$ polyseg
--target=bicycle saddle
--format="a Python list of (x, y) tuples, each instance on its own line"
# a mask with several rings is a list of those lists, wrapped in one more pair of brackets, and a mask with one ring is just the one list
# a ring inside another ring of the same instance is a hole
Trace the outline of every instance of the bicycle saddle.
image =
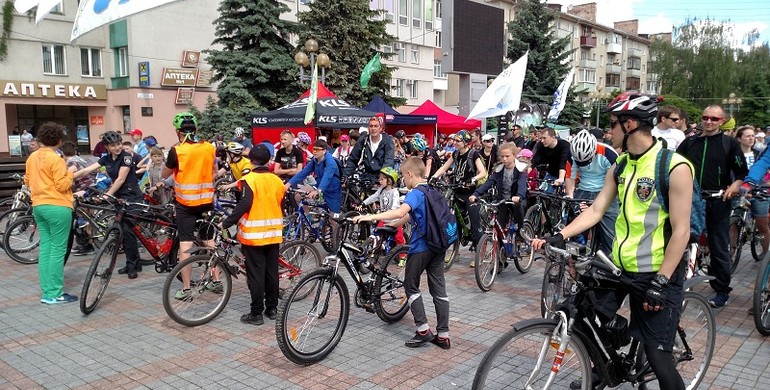
[(376, 228), (377, 235), (378, 234), (382, 236), (391, 236), (396, 234), (397, 228), (392, 226), (384, 226)]

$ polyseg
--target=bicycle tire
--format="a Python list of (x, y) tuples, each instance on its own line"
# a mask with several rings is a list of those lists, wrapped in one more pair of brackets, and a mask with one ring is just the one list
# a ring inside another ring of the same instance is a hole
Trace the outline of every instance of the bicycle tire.
[(564, 295), (566, 291), (565, 270), (562, 264), (549, 261), (545, 269), (542, 284), (540, 301), (541, 315), (545, 318), (549, 317), (555, 312), (556, 306)]
[(485, 292), (490, 291), (498, 273), (500, 259), (500, 245), (492, 239), (492, 235), (484, 234), (479, 240), (475, 254), (474, 265), (474, 274), (477, 285), (481, 291)]
[[(281, 269), (279, 267), (279, 297), (282, 297), (284, 293), (291, 290), (301, 279), (305, 274), (317, 268), (321, 267), (323, 259), (316, 247), (304, 241), (293, 241), (282, 245), (279, 251), (279, 256), (283, 256), (284, 260), (290, 263), (294, 266), (300, 269), (301, 273), (295, 276), (283, 277)], [(308, 295), (300, 296), (295, 299), (303, 299)], [(308, 289), (308, 294), (312, 290)]]
[(21, 207), (19, 208), (12, 208), (0, 214), (0, 234), (4, 234), (10, 224), (16, 221), (19, 217), (26, 216), (32, 216), (32, 207)]
[(730, 272), (734, 273), (737, 268), (742, 252), (742, 248), (744, 243), (743, 239), (745, 236), (744, 226), (738, 217), (731, 217), (728, 230), (729, 234), (728, 235), (729, 242), (728, 243), (728, 247), (730, 258)]
[[(287, 298), (280, 302), (277, 314), (275, 334), (279, 348), (286, 358), (299, 365), (310, 365), (322, 360), (332, 352), (339, 342), (346, 328), (349, 316), (350, 304), (347, 286), (340, 275), (333, 278), (334, 272), (333, 268), (323, 268), (312, 271), (304, 276), (294, 287)], [(336, 297), (339, 301), (325, 307), (318, 307), (321, 300), (332, 299)], [(297, 296), (306, 294), (303, 290), (308, 288), (312, 291), (306, 299), (293, 299)], [(322, 340), (317, 342), (308, 339), (315, 336), (325, 336)], [(329, 329), (321, 328), (320, 325), (328, 325)], [(336, 319), (332, 319), (332, 313)]]
[(409, 309), (408, 302), (408, 297), (403, 287), (405, 276), (405, 266), (399, 266), (400, 260), (406, 258), (409, 247), (406, 245), (401, 245), (391, 250), (381, 262), (381, 270), (383, 273), (377, 275), (374, 282), (374, 287), (373, 294), (377, 294), (377, 299), (374, 300), (374, 305), (375, 311), (379, 318), (388, 323), (398, 322), (405, 316)]
[[(514, 238), (517, 252), (513, 259), (515, 267), (521, 274), (525, 274), (529, 272), (534, 261), (534, 252), (529, 244), (524, 242), (519, 237)], [(529, 247), (529, 252), (523, 255), (522, 254), (523, 250), (527, 247)]]
[[(476, 390), (486, 389), (542, 388), (551, 372), (559, 341), (552, 337), (557, 325), (557, 321), (544, 320), (529, 320), (516, 324), (496, 341), (483, 357), (474, 377), (471, 389)], [(579, 332), (573, 332), (561, 366), (551, 385), (553, 389), (569, 389), (572, 381), (578, 381), (582, 389), (589, 389), (591, 385), (591, 362), (589, 352)], [(538, 352), (550, 354), (544, 357), (538, 371), (533, 370), (537, 367)], [(538, 382), (528, 384), (530, 376)]]
[(456, 239), (454, 243), (449, 247), (445, 253), (444, 260), (444, 270), (447, 271), (450, 269), (459, 256), (460, 240)]
[(18, 218), (14, 223), (9, 225), (6, 231), (3, 235), (3, 247), (7, 255), (12, 259), (22, 264), (33, 264), (38, 263), (40, 239), (34, 219), (31, 215)]
[(328, 216), (324, 216), (321, 220), (319, 225), (318, 232), (320, 236), (319, 240), (323, 248), (327, 253), (332, 254), (336, 253), (335, 235), (335, 231)]
[(763, 260), (768, 251), (762, 247), (762, 239), (760, 239), (760, 235), (755, 225), (751, 238), (751, 251), (753, 259), (758, 262)]
[[(97, 252), (88, 269), (81, 291), (80, 300), (80, 311), (85, 315), (90, 314), (97, 306), (104, 294), (111, 279), (117, 260), (119, 249), (122, 243), (121, 231), (118, 227), (114, 227), (107, 231), (106, 237), (102, 245)], [(91, 289), (93, 282), (98, 280), (100, 282), (94, 291)], [(109, 259), (105, 268), (102, 260)]]
[(766, 255), (760, 264), (759, 271), (758, 269), (754, 287), (753, 298), (754, 322), (757, 330), (762, 336), (770, 336), (770, 256)]
[(530, 225), (529, 232), (532, 232), (533, 236), (528, 237), (523, 234), (522, 235), (526, 240), (530, 241), (536, 237), (540, 238), (544, 235), (542, 220), (542, 205), (536, 204), (529, 207), (525, 213), (524, 217), (523, 228), (528, 224)]
[[(209, 322), (216, 318), (226, 307), (232, 292), (232, 278), (226, 264), (208, 254), (192, 255), (174, 267), (166, 278), (163, 287), (162, 299), (165, 312), (171, 319), (180, 324), (190, 327), (198, 326)], [(187, 267), (191, 267), (190, 288), (190, 295), (185, 298), (178, 299), (174, 296), (184, 286), (177, 277)], [(217, 269), (221, 283), (222, 291), (218, 292), (214, 290), (213, 272), (210, 267), (212, 265)], [(202, 308), (193, 307), (192, 304), (203, 303)]]
[(693, 350), (693, 360), (683, 361), (681, 333), (677, 332), (674, 341), (674, 357), (679, 361), (677, 368), (688, 390), (697, 389), (704, 377), (712, 359), (716, 338), (716, 326), (713, 311), (705, 298), (699, 293), (691, 291), (685, 291), (682, 310), (680, 317), (679, 325), (687, 336), (687, 343)]

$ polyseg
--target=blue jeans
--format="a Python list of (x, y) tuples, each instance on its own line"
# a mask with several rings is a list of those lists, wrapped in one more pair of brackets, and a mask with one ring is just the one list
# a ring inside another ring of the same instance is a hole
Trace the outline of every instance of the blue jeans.
[[(619, 211), (619, 200), (615, 197), (599, 223), (599, 228), (594, 231), (598, 235), (599, 243), (598, 249), (602, 251), (609, 256), (612, 252), (612, 246), (615, 236), (615, 221), (617, 220)], [(574, 198), (578, 199), (595, 200), (599, 193), (600, 192), (590, 192), (577, 189), (574, 192)]]

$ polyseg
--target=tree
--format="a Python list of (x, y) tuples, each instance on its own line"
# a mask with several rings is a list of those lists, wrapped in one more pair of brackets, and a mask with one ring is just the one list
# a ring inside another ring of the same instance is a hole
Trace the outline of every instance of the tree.
[(290, 22), (280, 19), (281, 14), (290, 11), (286, 5), (276, 0), (222, 0), (219, 7), (220, 16), (213, 22), (216, 26), (214, 45), (222, 45), (221, 49), (206, 50), (207, 60), (215, 72), (213, 80), (219, 82), (217, 90), (218, 100), (215, 105), (212, 101), (208, 101), (201, 118), (203, 131), (230, 134), (235, 127), (248, 127), (251, 113), (277, 108), (294, 100), (300, 92), (300, 85), (295, 76), (296, 66), (292, 57), (294, 49), (289, 40), (291, 34), (298, 33), (298, 27)]
[[(515, 19), (508, 24), (509, 39), (508, 44), (507, 60), (513, 63), (529, 50), (527, 70), (522, 96), (534, 103), (545, 103), (550, 105), (553, 101), (553, 95), (570, 69), (569, 57), (573, 50), (568, 49), (571, 37), (556, 38), (552, 27), (557, 15), (538, 0), (525, 0), (517, 6)], [(580, 122), (586, 109), (576, 98), (583, 94), (572, 87), (569, 92), (567, 102), (558, 122), (575, 125)]]
[(360, 107), (366, 104), (377, 94), (381, 95), (387, 103), (393, 106), (399, 106), (405, 104), (405, 99), (391, 97), (390, 78), (395, 67), (382, 64), (382, 69), (373, 75), (367, 88), (361, 90), (359, 79), (364, 66), (379, 51), (382, 58), (388, 58), (394, 54), (381, 52), (383, 45), (392, 45), (397, 39), (386, 32), (387, 23), (381, 16), (381, 11), (370, 10), (370, 0), (316, 0), (309, 3), (309, 11), (298, 13), (298, 20), (301, 25), (307, 26), (307, 30), (300, 33), (299, 46), (303, 45), (306, 39), (312, 38), (318, 41), (320, 51), (326, 53), (331, 58), (331, 65), (326, 74), (325, 85), (338, 96), (349, 103)]
[(15, 11), (13, 3), (11, 0), (5, 0), (2, 6), (2, 30), (0, 33), (0, 63), (6, 59), (8, 50), (8, 45), (7, 43), (10, 38), (14, 16)]
[(699, 107), (695, 105), (689, 100), (683, 98), (679, 96), (670, 94), (662, 95), (663, 99), (660, 105), (670, 105), (674, 106), (682, 111), (686, 114), (689, 121), (692, 122), (698, 123), (703, 111), (703, 107)]

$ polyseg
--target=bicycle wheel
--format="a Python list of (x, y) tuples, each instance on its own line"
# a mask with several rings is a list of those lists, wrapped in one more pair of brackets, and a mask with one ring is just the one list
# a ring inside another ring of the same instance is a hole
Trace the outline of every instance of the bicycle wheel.
[(500, 258), (500, 248), (499, 243), (495, 242), (490, 234), (484, 234), (479, 241), (475, 255), (475, 265), (474, 270), (476, 282), (480, 290), (486, 292), (490, 290), (493, 284), (499, 268)]
[(728, 245), (731, 262), (730, 270), (732, 274), (737, 267), (741, 256), (745, 235), (744, 226), (739, 217), (731, 217), (729, 227), (729, 241)]
[(770, 335), (770, 256), (765, 256), (757, 272), (754, 289), (753, 300), (754, 320), (757, 331), (764, 336)]
[[(312, 271), (304, 276), (292, 290), (286, 299), (282, 300), (278, 308), (275, 333), (278, 345), (284, 355), (291, 361), (300, 365), (309, 365), (323, 360), (338, 344), (345, 330), (348, 320), (350, 307), (348, 291), (346, 285), (340, 276), (332, 277), (334, 270), (330, 268), (323, 268)], [(309, 295), (304, 299), (295, 299), (302, 295)]]
[[(714, 316), (710, 306), (704, 297), (696, 292), (688, 291), (685, 292), (678, 330), (674, 341), (673, 354), (677, 362), (677, 370), (680, 374), (687, 389), (697, 389), (704, 377), (712, 359), (715, 344), (716, 328)], [(685, 345), (689, 346), (690, 351), (686, 350)]]
[(320, 222), (318, 231), (320, 235), (320, 241), (322, 246), (327, 253), (332, 254), (336, 252), (335, 235), (334, 229), (328, 216), (323, 216)]
[(528, 243), (523, 241), (523, 239), (516, 237), (515, 240), (516, 252), (516, 256), (514, 256), (514, 264), (517, 270), (522, 274), (528, 273), (534, 261), (534, 252), (531, 247)]
[(296, 240), (300, 238), (300, 233), (297, 229), (299, 225), (299, 215), (298, 211), (288, 215), (283, 218), (284, 222), (283, 235), (284, 241), (291, 241)]
[[(497, 340), (484, 356), (475, 374), (472, 389), (476, 390), (487, 389), (535, 389), (543, 388), (552, 373), (552, 365), (556, 362), (560, 338), (559, 333), (555, 334), (557, 323), (549, 320), (535, 321), (525, 321), (522, 326), (516, 325)], [(582, 389), (589, 389), (591, 384), (591, 363), (589, 353), (580, 334), (574, 331), (563, 356), (561, 365), (549, 388), (556, 389), (569, 389), (574, 380)]]
[(400, 260), (406, 259), (409, 246), (403, 245), (391, 250), (384, 259), (380, 260), (382, 273), (377, 275), (375, 279), (373, 294), (378, 294), (374, 301), (375, 311), (380, 319), (388, 323), (393, 323), (402, 319), (409, 309), (408, 304), (408, 297), (403, 287), (405, 275), (405, 266), (399, 266)]
[(762, 245), (763, 237), (759, 233), (755, 226), (753, 232), (751, 236), (751, 250), (752, 256), (755, 261), (760, 261), (764, 258), (768, 251), (764, 249)]
[(534, 238), (543, 236), (542, 211), (542, 205), (536, 204), (529, 207), (525, 213), (521, 235), (525, 240), (530, 241)]
[(34, 264), (38, 262), (39, 256), (39, 251), (40, 239), (34, 219), (31, 215), (27, 216), (19, 217), (15, 222), (9, 225), (3, 237), (3, 247), (8, 255), (15, 261), (24, 264)]
[(556, 311), (556, 306), (566, 294), (568, 287), (567, 275), (565, 274), (565, 270), (562, 264), (549, 261), (545, 269), (542, 283), (540, 304), (541, 310), (541, 314), (544, 318), (548, 318)]
[(444, 264), (445, 264), (444, 269), (446, 271), (450, 269), (459, 256), (460, 241), (458, 238), (447, 250), (445, 253)]
[[(290, 269), (282, 268), (279, 261), (279, 297), (282, 298), (286, 292), (291, 290), (296, 283), (307, 273), (321, 266), (323, 260), (319, 252), (315, 246), (303, 241), (292, 241), (280, 247), (279, 254), (284, 260), (300, 270), (300, 274), (294, 274)], [(294, 296), (297, 299), (304, 299), (307, 295)], [(307, 289), (307, 294), (310, 294), (311, 289)]]
[(13, 208), (6, 211), (0, 214), (0, 234), (4, 234), (8, 227), (9, 226), (21, 217), (26, 216), (32, 216), (32, 211), (31, 207), (22, 207), (20, 208)]
[(80, 300), (80, 310), (83, 314), (88, 315), (95, 309), (105, 292), (112, 276), (122, 241), (120, 228), (114, 227), (107, 232), (102, 245), (97, 252), (87, 272), (81, 292)]
[[(194, 255), (176, 265), (168, 275), (164, 284), (162, 298), (164, 309), (169, 317), (178, 323), (190, 327), (201, 325), (209, 322), (220, 314), (229, 300), (232, 290), (232, 281), (230, 272), (220, 260), (204, 254), (205, 255)], [(185, 293), (183, 289), (183, 284), (177, 277), (186, 268), (191, 271), (190, 282), (190, 290)], [(217, 274), (222, 285), (215, 283)]]

